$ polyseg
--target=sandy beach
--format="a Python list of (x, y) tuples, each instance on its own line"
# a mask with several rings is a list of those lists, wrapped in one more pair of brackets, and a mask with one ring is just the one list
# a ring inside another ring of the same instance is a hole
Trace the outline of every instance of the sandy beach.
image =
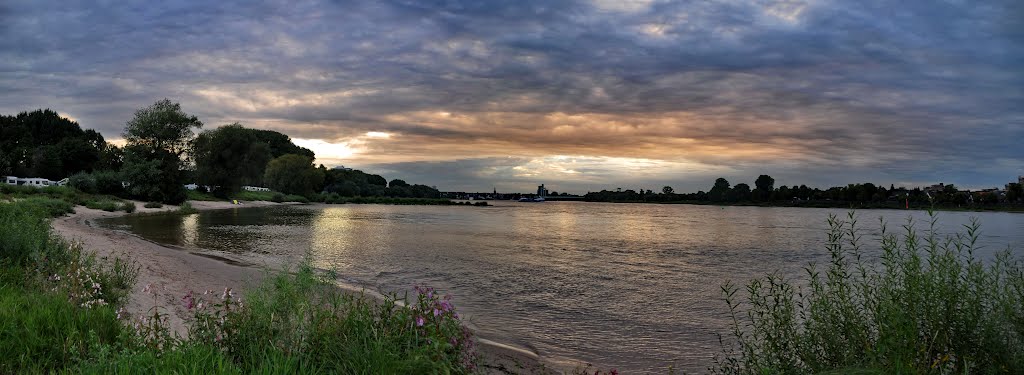
[[(182, 297), (190, 291), (201, 293), (206, 290), (221, 291), (227, 288), (237, 291), (243, 291), (259, 282), (269, 272), (277, 270), (273, 266), (257, 265), (246, 262), (229, 262), (204, 254), (163, 246), (143, 239), (130, 233), (103, 228), (95, 224), (97, 219), (127, 215), (123, 212), (109, 212), (77, 206), (73, 214), (52, 220), (54, 232), (71, 242), (80, 244), (88, 252), (94, 253), (101, 261), (111, 261), (115, 258), (131, 259), (139, 265), (140, 273), (124, 309), (134, 316), (142, 316), (156, 309), (168, 315), (168, 322), (172, 330), (181, 335), (188, 333), (185, 321), (187, 313), (182, 304)], [(486, 360), (484, 364), (490, 374), (537, 374), (556, 373), (532, 351), (502, 344), (496, 340), (480, 339), (480, 349)], [(239, 207), (228, 202), (190, 201), (191, 206), (199, 210), (229, 209)], [(137, 213), (151, 213), (176, 210), (177, 206), (166, 205), (161, 208), (143, 208), (143, 202), (136, 202)], [(280, 205), (278, 202), (244, 202), (245, 207)]]

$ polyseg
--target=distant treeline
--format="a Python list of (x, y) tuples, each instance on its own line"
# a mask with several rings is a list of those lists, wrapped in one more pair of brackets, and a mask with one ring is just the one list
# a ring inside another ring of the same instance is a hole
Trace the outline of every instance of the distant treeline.
[(891, 185), (887, 188), (870, 183), (862, 183), (833, 187), (824, 190), (803, 185), (774, 187), (774, 178), (767, 175), (760, 175), (752, 188), (746, 183), (732, 185), (724, 178), (718, 178), (709, 190), (692, 193), (676, 193), (672, 187), (666, 186), (659, 192), (648, 190), (625, 190), (590, 192), (583, 197), (588, 201), (607, 202), (641, 202), (739, 204), (827, 207), (904, 207), (908, 205), (914, 207), (924, 207), (934, 205), (941, 207), (990, 207), (1021, 206), (1024, 193), (1019, 183), (1010, 183), (1004, 195), (994, 192), (971, 192), (961, 191), (953, 185), (944, 185), (941, 189), (925, 190)]
[(41, 177), (53, 180), (68, 178), (71, 186), (90, 193), (107, 194), (142, 200), (177, 204), (188, 198), (184, 184), (196, 183), (200, 189), (221, 197), (228, 197), (240, 191), (243, 186), (263, 186), (283, 193), (309, 196), (322, 192), (351, 197), (437, 198), (439, 194), (435, 188), (394, 179), (388, 182), (384, 177), (349, 169), (328, 169), (322, 165), (314, 167), (315, 152), (295, 145), (287, 135), (273, 131), (246, 128), (237, 123), (194, 134), (204, 125), (197, 117), (183, 112), (180, 105), (165, 99), (137, 111), (126, 123), (123, 135), (127, 143), (122, 147), (107, 143), (99, 132), (89, 129), (83, 130), (77, 122), (68, 119), (49, 109), (20, 113), (14, 116), (0, 115), (0, 174), (24, 177)]

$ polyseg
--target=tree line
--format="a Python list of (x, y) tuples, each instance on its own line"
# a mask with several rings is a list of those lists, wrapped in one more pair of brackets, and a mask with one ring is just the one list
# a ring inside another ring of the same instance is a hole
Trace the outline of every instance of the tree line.
[(227, 197), (239, 192), (243, 186), (265, 186), (280, 192), (310, 197), (319, 193), (334, 193), (342, 196), (435, 198), (439, 195), (436, 189), (395, 179), (388, 182), (384, 177), (349, 169), (331, 169), (314, 165), (315, 153), (293, 143), (289, 136), (275, 131), (246, 128), (237, 122), (195, 134), (205, 124), (195, 116), (182, 111), (181, 104), (165, 99), (137, 111), (126, 123), (122, 135), (126, 142), (123, 148), (109, 143), (96, 131), (87, 129), (49, 109), (23, 112), (13, 116), (0, 115), (0, 174), (56, 180), (68, 177), (72, 186), (87, 192), (107, 194), (148, 201), (176, 204), (188, 198), (184, 184), (194, 183), (218, 197)]
[(641, 189), (590, 192), (585, 195), (585, 200), (605, 202), (681, 202), (735, 204), (794, 205), (847, 207), (851, 206), (872, 207), (895, 207), (936, 205), (950, 207), (1015, 205), (1024, 201), (1024, 192), (1020, 183), (1010, 183), (1004, 195), (988, 192), (971, 192), (961, 191), (954, 185), (945, 185), (940, 189), (930, 191), (925, 189), (898, 187), (891, 184), (888, 188), (871, 183), (859, 183), (822, 189), (809, 187), (805, 185), (775, 187), (775, 179), (768, 175), (761, 175), (755, 180), (753, 188), (745, 182), (732, 185), (726, 178), (718, 178), (706, 193), (702, 190), (694, 193), (676, 193), (672, 187), (666, 186), (659, 192)]

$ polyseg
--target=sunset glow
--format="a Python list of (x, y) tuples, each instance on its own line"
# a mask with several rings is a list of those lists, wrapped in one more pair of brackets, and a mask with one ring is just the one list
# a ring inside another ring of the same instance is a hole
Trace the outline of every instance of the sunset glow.
[[(983, 7), (963, 4), (778, 1), (739, 3), (592, 0), (549, 3), (479, 3), (432, 5), (399, 2), (303, 3), (280, 2), (257, 7), (177, 1), (145, 7), (62, 5), (71, 9), (54, 16), (45, 2), (14, 2), (1, 15), (4, 27), (0, 112), (13, 113), (47, 105), (114, 140), (134, 110), (165, 97), (180, 102), (186, 111), (199, 115), (207, 129), (231, 123), (283, 132), (317, 153), (317, 164), (350, 166), (371, 172), (404, 176), (446, 190), (529, 190), (541, 182), (580, 193), (626, 185), (655, 189), (668, 184), (685, 191), (707, 190), (717, 176), (750, 183), (758, 174), (769, 173), (781, 184), (843, 185), (854, 182), (927, 184), (942, 181), (977, 187), (999, 186), (1024, 172), (1024, 153), (1017, 143), (1024, 138), (1024, 79), (1021, 73), (1020, 4), (996, 1)], [(181, 34), (180, 30), (198, 30), (216, 24), (219, 31)]]

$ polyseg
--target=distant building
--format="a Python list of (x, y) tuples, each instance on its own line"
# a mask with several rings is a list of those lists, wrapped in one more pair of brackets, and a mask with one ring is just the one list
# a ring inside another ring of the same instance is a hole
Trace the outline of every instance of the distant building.
[(333, 167), (332, 170), (353, 171), (353, 168), (349, 168), (342, 166), (344, 165), (338, 165), (340, 166)]
[(548, 191), (545, 187), (544, 184), (542, 184), (538, 186), (537, 192), (537, 196), (544, 197), (545, 197), (548, 195)]
[(271, 191), (271, 189), (264, 187), (247, 186), (243, 186), (242, 189), (246, 191), (263, 191), (267, 192)]
[(198, 185), (194, 183), (190, 183), (183, 186), (188, 190), (196, 190), (198, 187)]

